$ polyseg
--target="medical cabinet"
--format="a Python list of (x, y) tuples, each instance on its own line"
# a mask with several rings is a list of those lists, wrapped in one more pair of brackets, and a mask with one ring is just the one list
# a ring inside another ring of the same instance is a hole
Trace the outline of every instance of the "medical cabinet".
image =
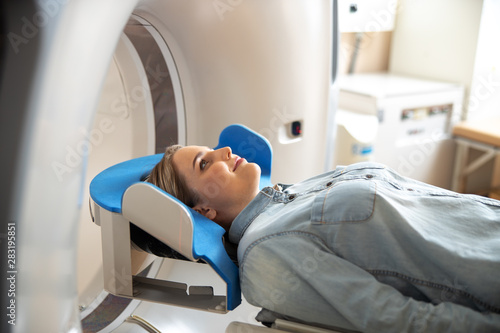
[[(375, 117), (379, 122), (372, 142), (364, 146), (337, 136), (336, 144), (337, 152), (345, 150), (345, 143), (353, 146), (347, 148), (351, 156), (336, 153), (335, 164), (346, 164), (355, 157), (356, 161), (364, 160), (362, 154), (366, 154), (366, 160), (383, 163), (403, 175), (438, 186), (450, 189), (455, 150), (455, 145), (451, 137), (451, 131), (453, 124), (460, 120), (463, 98), (463, 87), (457, 84), (427, 80), (385, 73), (372, 73), (368, 74), (352, 74), (339, 77), (339, 108), (342, 112), (366, 116), (351, 118), (358, 119), (359, 124), (349, 124), (349, 129), (367, 125), (363, 122)], [(337, 133), (346, 132), (346, 124), (337, 122)]]

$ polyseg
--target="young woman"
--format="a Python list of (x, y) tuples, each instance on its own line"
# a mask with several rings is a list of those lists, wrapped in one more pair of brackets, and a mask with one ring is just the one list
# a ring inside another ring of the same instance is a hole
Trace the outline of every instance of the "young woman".
[(242, 291), (248, 302), (285, 316), (325, 326), (365, 332), (500, 332), (500, 201), (448, 191), (403, 177), (382, 165), (371, 163), (361, 163), (337, 169), (293, 185), (279, 184), (259, 190), (260, 167), (233, 154), (230, 148), (214, 150), (199, 146), (169, 147), (163, 159), (151, 172), (149, 181), (175, 196), (193, 209), (226, 228), (230, 241), (238, 245), (238, 258)]

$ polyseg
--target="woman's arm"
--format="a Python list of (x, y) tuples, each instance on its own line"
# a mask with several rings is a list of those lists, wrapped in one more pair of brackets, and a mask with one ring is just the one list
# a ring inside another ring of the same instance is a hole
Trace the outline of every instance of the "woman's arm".
[[(335, 255), (311, 234), (293, 234), (286, 234), (261, 241), (246, 251), (246, 255), (240, 263), (241, 282), (244, 296), (251, 304), (309, 322), (365, 332), (500, 332), (500, 314), (483, 314), (462, 306), (447, 302), (435, 305), (406, 297), (390, 286), (379, 282), (367, 272)], [(284, 258), (283, 253), (288, 253)]]

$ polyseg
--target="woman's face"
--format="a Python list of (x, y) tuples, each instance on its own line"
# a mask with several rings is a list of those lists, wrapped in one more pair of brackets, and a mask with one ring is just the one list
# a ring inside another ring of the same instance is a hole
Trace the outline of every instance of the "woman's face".
[(225, 227), (223, 224), (230, 223), (239, 213), (257, 194), (259, 190), (260, 168), (256, 163), (248, 163), (245, 159), (233, 154), (229, 147), (213, 150), (207, 147), (197, 146), (186, 146), (177, 151), (173, 157), (173, 163), (175, 168), (185, 180), (187, 185), (198, 193), (201, 199), (199, 204), (192, 208)]

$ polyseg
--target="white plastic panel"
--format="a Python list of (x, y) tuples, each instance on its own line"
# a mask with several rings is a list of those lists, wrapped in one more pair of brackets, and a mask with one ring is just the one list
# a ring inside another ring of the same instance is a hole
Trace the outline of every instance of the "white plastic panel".
[[(186, 111), (187, 144), (216, 146), (219, 132), (230, 124), (241, 123), (264, 135), (272, 144), (274, 153), (272, 182), (295, 182), (324, 171), (326, 148), (326, 138), (332, 67), (332, 30), (333, 2), (304, 0), (285, 3), (281, 0), (234, 1), (223, 6), (220, 2), (206, 1), (159, 1), (145, 0), (134, 13), (150, 23), (160, 32), (169, 47), (181, 78)], [(301, 120), (303, 133), (301, 137), (290, 139), (287, 135), (291, 122)]]
[[(153, 154), (158, 145), (155, 136), (166, 139), (163, 141), (185, 143), (185, 118), (180, 80), (171, 55), (164, 41), (155, 29), (144, 21), (140, 23), (133, 19), (129, 19), (125, 28), (126, 33), (121, 34), (111, 62), (101, 94), (93, 125), (88, 135), (92, 145), (92, 150), (88, 158), (83, 197), (87, 200), (89, 183), (99, 172), (112, 165), (136, 157)], [(78, 249), (78, 283), (79, 307), (85, 310), (81, 313), (82, 319), (104, 299), (101, 295), (104, 282), (102, 269), (101, 229), (91, 222), (88, 206), (84, 205), (81, 210), (80, 215)], [(173, 106), (174, 118), (167, 127), (157, 124), (165, 121), (162, 111), (165, 106), (163, 94), (167, 97), (169, 107)], [(142, 252), (132, 251), (133, 264), (150, 262), (155, 256)], [(131, 26), (144, 35), (134, 39), (133, 31), (129, 31)], [(164, 131), (172, 129), (176, 137)], [(133, 274), (138, 272), (133, 266)], [(156, 275), (151, 269), (149, 274)]]
[[(87, 139), (80, 127), (89, 128), (98, 101), (98, 97), (117, 41), (123, 26), (136, 4), (135, 0), (121, 1), (118, 7), (115, 1), (83, 1), (77, 0), (57, 4), (58, 8), (39, 30), (38, 34), (42, 40), (44, 53), (38, 61), (28, 113), (23, 141), (22, 158), (18, 163), (21, 176), (18, 185), (20, 194), (16, 203), (15, 218), (18, 225), (18, 300), (17, 316), (19, 320), (14, 328), (14, 332), (76, 332), (80, 330), (77, 306), (76, 287), (76, 243), (78, 214), (82, 204), (82, 191)], [(69, 153), (70, 149), (76, 150), (76, 156)], [(93, 24), (88, 24), (91, 16)]]
[(147, 232), (191, 260), (195, 260), (192, 249), (193, 245), (193, 227), (190, 215), (186, 208), (178, 204), (172, 199), (166, 196), (157, 189), (146, 183), (137, 183), (128, 188), (123, 196), (122, 207), (122, 212), (124, 217), (135, 224), (140, 228)]
[[(144, 318), (161, 332), (184, 333), (223, 333), (231, 321), (238, 321), (261, 325), (254, 319), (260, 310), (245, 301), (234, 310), (224, 314), (210, 312), (147, 302), (142, 302), (133, 313)], [(214, 288), (214, 294), (225, 294), (225, 282), (207, 265), (186, 261), (177, 261), (166, 259), (163, 264), (158, 275), (171, 281), (181, 281), (190, 285), (201, 285), (209, 282)], [(115, 333), (143, 333), (145, 330), (136, 324), (129, 323), (125, 323), (113, 331)]]
[(390, 31), (394, 29), (395, 18), (398, 10), (398, 0), (338, 0), (339, 20), (339, 28), (340, 32), (369, 32)]
[(101, 229), (92, 222), (87, 203), (89, 196), (88, 192), (90, 181), (101, 171), (117, 163), (137, 157), (155, 153), (155, 123), (153, 107), (144, 68), (134, 47), (125, 35), (121, 34), (106, 76), (92, 127), (88, 130), (82, 128), (82, 132), (86, 133), (90, 141), (91, 150), (88, 156), (83, 189), (84, 204), (80, 212), (79, 224), (78, 255), (78, 285), (79, 307), (86, 308), (95, 302), (103, 287), (102, 256)]
[[(147, 0), (141, 1), (136, 13), (153, 24), (167, 44), (179, 74), (186, 111), (186, 142), (215, 145), (218, 133), (230, 123), (240, 122), (266, 135), (273, 145), (275, 153), (274, 174), (279, 181), (291, 182), (323, 171), (325, 151), (325, 136), (332, 68), (332, 31), (331, 26), (332, 2), (304, 0), (289, 2), (278, 0), (233, 1), (224, 9), (212, 1), (160, 1)], [(80, 328), (77, 308), (76, 267), (77, 222), (80, 209), (87, 209), (84, 176), (89, 138), (83, 129), (90, 130), (104, 80), (123, 28), (139, 1), (75, 0), (60, 4), (46, 25), (39, 27), (44, 53), (39, 60), (30, 103), (19, 170), (22, 177), (18, 182), (19, 194), (14, 215), (19, 227), (18, 312), (19, 321), (15, 332), (78, 332)], [(147, 309), (144, 314), (167, 325), (167, 321), (177, 319), (194, 327), (192, 332), (202, 332), (209, 320), (225, 326), (224, 320), (252, 321), (256, 311), (248, 305), (232, 313), (233, 318), (214, 315), (192, 324), (193, 312), (172, 312), (172, 317), (165, 317), (165, 308), (157, 308), (151, 304), (143, 304)], [(279, 141), (279, 134), (287, 124), (296, 120), (303, 120), (303, 135), (300, 139), (285, 143)], [(124, 86), (129, 90), (136, 85), (123, 77)], [(134, 148), (134, 154), (142, 150)], [(38, 1), (45, 4), (54, 2)]]
[(125, 93), (122, 97), (122, 105), (118, 108), (112, 108), (111, 112), (116, 116), (126, 118), (130, 114), (133, 128), (129, 133), (131, 141), (132, 151), (132, 157), (136, 157), (154, 153), (155, 141), (155, 123), (153, 109), (153, 104), (150, 87), (145, 70), (138, 54), (129, 38), (124, 34), (122, 34), (116, 49), (114, 58), (120, 71)]

